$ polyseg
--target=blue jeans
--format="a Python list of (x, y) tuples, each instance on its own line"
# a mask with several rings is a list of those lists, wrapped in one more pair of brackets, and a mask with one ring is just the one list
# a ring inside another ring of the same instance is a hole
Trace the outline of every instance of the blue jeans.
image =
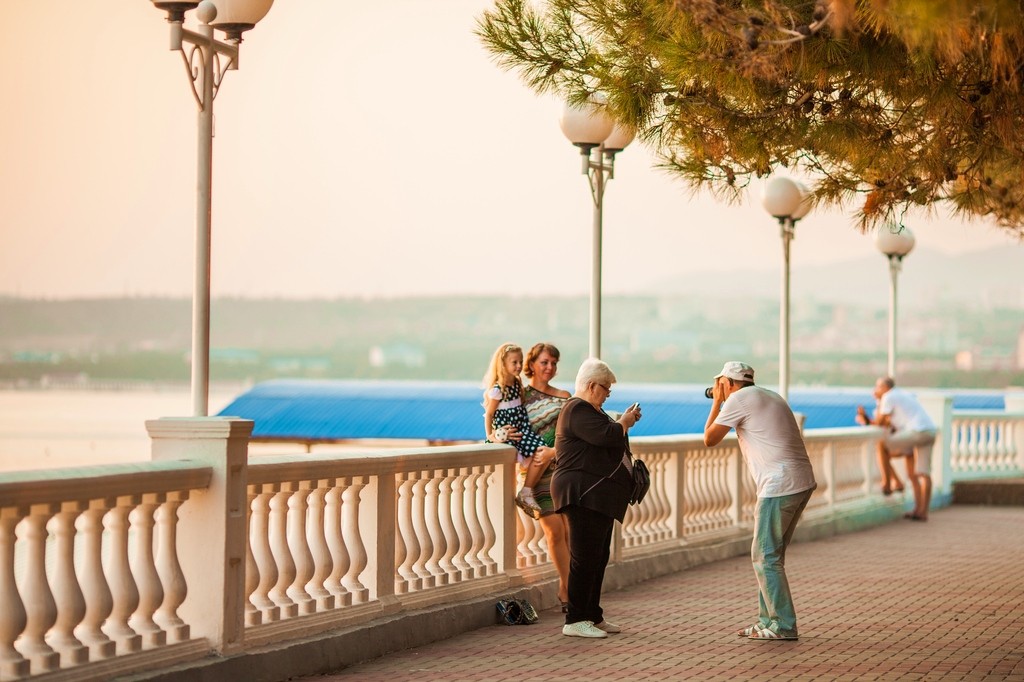
[(791, 495), (758, 499), (755, 511), (755, 525), (751, 556), (759, 588), (759, 625), (763, 628), (770, 628), (777, 633), (788, 636), (797, 634), (796, 615), (785, 570), (785, 555), (800, 517), (813, 493), (813, 489)]

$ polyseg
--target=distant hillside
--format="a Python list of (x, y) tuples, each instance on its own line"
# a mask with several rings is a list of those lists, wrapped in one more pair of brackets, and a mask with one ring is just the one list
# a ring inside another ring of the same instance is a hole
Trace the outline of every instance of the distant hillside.
[[(958, 303), (968, 303), (990, 308), (1024, 309), (1024, 247), (1018, 248), (997, 248), (954, 256), (923, 248), (914, 250), (905, 260), (898, 281), (899, 303), (918, 307)], [(889, 287), (889, 262), (880, 255), (825, 266), (793, 267), (791, 271), (791, 296), (794, 301), (808, 299), (823, 302), (887, 306)], [(718, 296), (739, 296), (778, 301), (781, 267), (737, 272), (722, 284), (715, 283)], [(707, 291), (709, 278), (707, 272), (696, 272), (662, 280), (655, 289), (662, 293), (682, 294)]]

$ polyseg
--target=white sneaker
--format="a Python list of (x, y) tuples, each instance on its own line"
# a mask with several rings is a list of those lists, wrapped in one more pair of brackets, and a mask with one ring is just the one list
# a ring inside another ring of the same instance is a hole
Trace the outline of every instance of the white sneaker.
[(594, 627), (603, 631), (609, 634), (617, 634), (622, 632), (621, 627), (617, 625), (606, 620), (602, 620), (601, 622), (594, 624)]
[(592, 621), (581, 621), (569, 624), (563, 626), (562, 634), (567, 636), (589, 638), (605, 638), (608, 636), (606, 632), (596, 627)]

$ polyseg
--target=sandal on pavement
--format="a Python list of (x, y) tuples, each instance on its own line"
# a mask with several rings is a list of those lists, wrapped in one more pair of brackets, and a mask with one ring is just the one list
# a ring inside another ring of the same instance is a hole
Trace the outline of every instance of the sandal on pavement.
[(745, 628), (741, 629), (736, 632), (737, 636), (742, 637), (751, 637), (753, 633), (761, 629), (761, 626), (757, 623), (749, 626)]
[(759, 640), (771, 640), (775, 641), (784, 640), (798, 640), (798, 635), (786, 635), (778, 633), (769, 628), (762, 628), (754, 631), (749, 635), (748, 639)]

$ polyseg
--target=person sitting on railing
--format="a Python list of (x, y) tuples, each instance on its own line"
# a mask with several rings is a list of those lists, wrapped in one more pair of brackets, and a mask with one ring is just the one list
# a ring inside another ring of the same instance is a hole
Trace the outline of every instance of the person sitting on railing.
[(534, 496), (533, 487), (540, 479), (547, 466), (532, 466), (535, 456), (540, 456), (545, 463), (552, 459), (548, 446), (531, 428), (527, 412), (522, 401), (523, 387), (520, 377), (523, 366), (523, 352), (520, 346), (506, 342), (496, 349), (483, 380), (484, 392), (483, 405), (485, 409), (484, 422), (487, 442), (509, 443), (516, 448), (518, 464), (527, 471), (523, 485), (516, 496), (515, 503), (536, 518), (542, 511)]
[(886, 434), (878, 444), (878, 460), (881, 473), (881, 486), (883, 494), (888, 495), (895, 491), (903, 491), (903, 486), (890, 461), (894, 457), (905, 457), (908, 480), (911, 484), (914, 497), (914, 510), (903, 515), (910, 520), (927, 521), (932, 490), (930, 471), (932, 449), (937, 431), (935, 424), (917, 399), (910, 393), (895, 387), (892, 377), (882, 377), (876, 380), (873, 394), (878, 402), (873, 418), (868, 416), (863, 405), (857, 407), (856, 421), (863, 425), (873, 424), (886, 428)]
[(785, 568), (785, 554), (798, 522), (816, 487), (813, 471), (796, 419), (787, 401), (778, 394), (754, 384), (754, 370), (743, 362), (727, 362), (716, 377), (711, 397), (712, 404), (704, 432), (704, 445), (711, 447), (721, 442), (731, 429), (735, 427), (740, 450), (756, 485), (757, 499), (752, 553), (752, 561), (759, 589), (759, 614), (757, 622), (738, 631), (738, 635), (757, 640), (794, 640), (798, 638), (796, 616)]

